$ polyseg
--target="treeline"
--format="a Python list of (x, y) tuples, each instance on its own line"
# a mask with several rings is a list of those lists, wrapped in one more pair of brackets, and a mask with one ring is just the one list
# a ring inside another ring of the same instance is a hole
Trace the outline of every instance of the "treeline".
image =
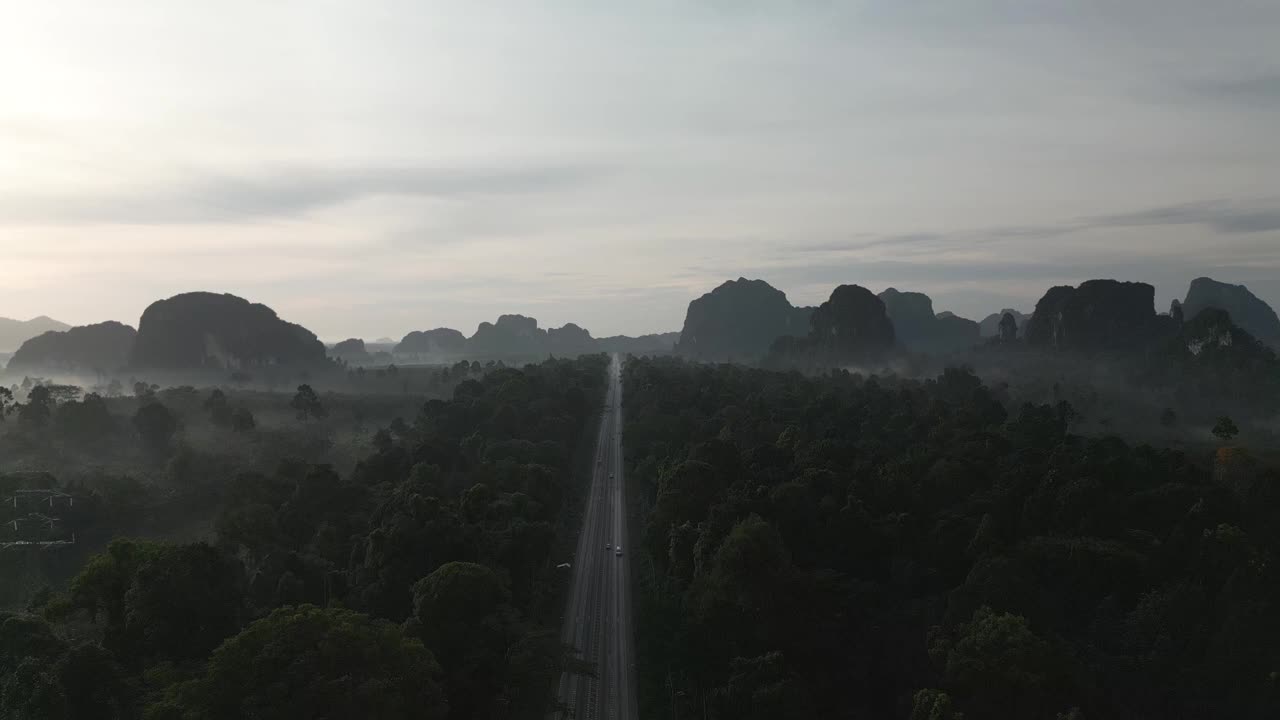
[(934, 380), (900, 381), (836, 371), (821, 377), (648, 359), (628, 361), (625, 371), (626, 450), (643, 529), (643, 559), (638, 562), (639, 659), (644, 717), (777, 718), (1170, 718), (1271, 718), (1280, 716), (1280, 476), (1234, 446), (1202, 458), (1104, 436), (1080, 437), (1070, 431), (1079, 413), (1069, 403), (1011, 406), (968, 371), (950, 369)]
[[(585, 464), (605, 385), (605, 358), (592, 356), (516, 369), (497, 369), (458, 384), (450, 400), (428, 400), (413, 420), (377, 430), (371, 451), (349, 474), (305, 461), (284, 462), (273, 472), (243, 472), (227, 479), (211, 543), (181, 544), (119, 538), (87, 562), (65, 588), (39, 595), (26, 613), (0, 613), (0, 718), (144, 718), (148, 720), (246, 718), (542, 718), (563, 659), (558, 640), (559, 598), (555, 566), (576, 464)], [(294, 399), (299, 416), (318, 410), (301, 391)]]

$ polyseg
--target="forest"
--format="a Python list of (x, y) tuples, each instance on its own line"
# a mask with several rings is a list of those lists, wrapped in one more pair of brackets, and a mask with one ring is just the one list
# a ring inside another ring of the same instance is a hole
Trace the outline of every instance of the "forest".
[(832, 371), (807, 375), (664, 359), (633, 359), (625, 365), (626, 448), (634, 532), (644, 555), (635, 572), (642, 716), (649, 718), (849, 718), (972, 719), (1271, 718), (1280, 716), (1280, 474), (1270, 460), (1235, 439), (1238, 427), (1221, 417), (1210, 440), (1171, 449), (1121, 439), (1118, 430), (1078, 433), (1080, 425), (1100, 426), (1068, 401), (1016, 402), (1008, 387), (986, 385), (969, 370), (952, 368), (926, 380)]
[(450, 367), (350, 372), (337, 390), (319, 391), (302, 382), (295, 393), (271, 393), (227, 383), (204, 389), (115, 382), (91, 390), (32, 379), (0, 392), (0, 488), (16, 523), (38, 522), (21, 537), (46, 544), (6, 548), (0, 620), (0, 718), (211, 720), (223, 718), (535, 718), (547, 711), (552, 684), (566, 662), (557, 636), (565, 582), (560, 569), (576, 514), (605, 386), (605, 356), (591, 355), (516, 368), (461, 362)]

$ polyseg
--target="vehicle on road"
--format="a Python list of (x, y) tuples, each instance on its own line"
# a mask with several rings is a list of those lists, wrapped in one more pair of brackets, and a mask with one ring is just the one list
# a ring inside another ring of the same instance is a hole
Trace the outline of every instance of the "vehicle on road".
[(606, 544), (606, 550), (608, 550), (612, 549), (612, 544)]
[(623, 551), (620, 545), (616, 550), (615, 552), (615, 556), (620, 557), (622, 556), (623, 552)]

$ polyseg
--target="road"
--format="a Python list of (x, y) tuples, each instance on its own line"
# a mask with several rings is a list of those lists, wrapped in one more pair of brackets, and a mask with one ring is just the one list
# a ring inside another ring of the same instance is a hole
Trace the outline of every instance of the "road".
[[(572, 584), (561, 637), (563, 643), (575, 649), (579, 657), (595, 669), (595, 676), (567, 672), (561, 675), (557, 696), (571, 711), (552, 714), (553, 718), (574, 718), (578, 720), (638, 720), (629, 567), (632, 551), (627, 542), (621, 435), (621, 363), (615, 354), (609, 368), (609, 383), (597, 445), (589, 495), (572, 567)], [(622, 555), (615, 554), (621, 542)]]

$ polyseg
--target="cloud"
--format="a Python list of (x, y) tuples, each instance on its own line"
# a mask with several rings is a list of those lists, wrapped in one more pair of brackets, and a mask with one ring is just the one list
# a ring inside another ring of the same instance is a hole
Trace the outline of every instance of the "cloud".
[(1246, 77), (1238, 77), (1193, 83), (1189, 87), (1192, 93), (1215, 101), (1235, 103), (1254, 108), (1271, 108), (1280, 109), (1280, 72), (1275, 73), (1253, 75)]
[(295, 217), (369, 197), (392, 196), (448, 198), (453, 197), (529, 194), (552, 192), (599, 180), (607, 170), (595, 165), (534, 165), (497, 168), (435, 167), (298, 168), (269, 170), (253, 174), (197, 174), (172, 183), (134, 186), (118, 191), (48, 194), (8, 193), (0, 197), (0, 222), (45, 225), (94, 224), (177, 225), (238, 222)]
[(1245, 234), (1280, 230), (1280, 201), (1274, 200), (1255, 204), (1221, 201), (1204, 201), (1157, 207), (1126, 213), (1100, 216), (1084, 220), (1079, 224), (1078, 229), (1114, 227), (1177, 225), (1201, 225), (1223, 234)]
[(824, 253), (836, 255), (858, 255), (866, 250), (879, 248), (902, 249), (901, 255), (968, 250), (984, 244), (1041, 240), (1100, 230), (1145, 227), (1199, 225), (1223, 235), (1240, 235), (1280, 231), (1280, 199), (1244, 201), (1209, 200), (1145, 208), (1127, 212), (1014, 226), (998, 226), (937, 232), (894, 233), (879, 235), (863, 233), (853, 237), (870, 239), (814, 243), (786, 249), (806, 253)]

